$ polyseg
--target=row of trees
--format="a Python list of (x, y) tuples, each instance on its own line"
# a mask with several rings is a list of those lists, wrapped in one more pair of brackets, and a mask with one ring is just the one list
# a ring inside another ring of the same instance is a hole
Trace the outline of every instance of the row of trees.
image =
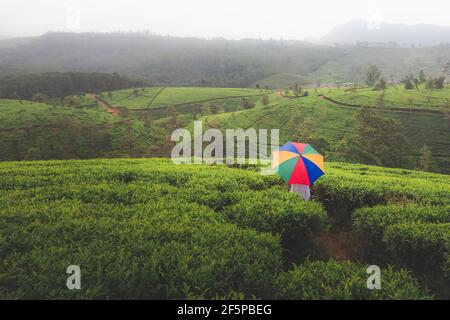
[[(446, 77), (444, 76), (433, 78), (431, 77), (427, 78), (425, 74), (424, 70), (420, 70), (420, 71), (417, 77), (413, 74), (408, 75), (401, 81), (404, 85), (406, 90), (410, 90), (415, 89), (419, 90), (419, 85), (425, 85), (425, 88), (429, 90), (438, 89), (442, 89), (445, 87), (445, 83)], [(374, 64), (367, 69), (366, 74), (366, 84), (369, 86), (374, 87), (374, 90), (384, 90), (387, 88), (387, 84), (386, 80), (382, 77), (382, 73)], [(450, 62), (448, 68), (446, 70), (450, 69)]]
[[(366, 107), (361, 107), (356, 114), (358, 124), (355, 138), (344, 136), (335, 148), (328, 141), (317, 133), (316, 127), (319, 120), (311, 117), (306, 117), (296, 129), (297, 133), (295, 137), (298, 141), (310, 143), (324, 155), (330, 153), (334, 154), (334, 159), (360, 163), (394, 167), (403, 167), (405, 164), (404, 154), (408, 145), (402, 125), (397, 120), (382, 117), (377, 109)], [(417, 169), (425, 171), (432, 171), (432, 154), (428, 146), (424, 145), (420, 150), (420, 154), (417, 160)]]
[(66, 73), (54, 73), (32, 74), (17, 76), (11, 76), (0, 79), (0, 98), (5, 99), (24, 99), (29, 100), (34, 99), (44, 100), (47, 98), (57, 98), (84, 92), (97, 92), (122, 89), (143, 85), (142, 81), (138, 80), (132, 80), (115, 73), (110, 74), (106, 73), (82, 73), (68, 72)]
[(445, 81), (446, 77), (442, 76), (441, 77), (433, 78), (430, 77), (427, 79), (423, 70), (420, 70), (419, 76), (417, 78), (413, 75), (409, 75), (404, 78), (402, 82), (404, 85), (406, 90), (410, 90), (415, 89), (419, 90), (419, 85), (424, 85), (427, 90), (439, 89), (443, 89), (445, 86)]

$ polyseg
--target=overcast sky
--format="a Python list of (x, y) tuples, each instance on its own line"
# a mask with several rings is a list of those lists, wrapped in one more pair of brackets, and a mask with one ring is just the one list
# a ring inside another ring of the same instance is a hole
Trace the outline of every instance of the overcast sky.
[(240, 38), (253, 38), (296, 39), (319, 38), (332, 29), (335, 25), (345, 23), (351, 20), (365, 20), (372, 26), (381, 21), (394, 23), (450, 25), (450, 0), (324, 0), (278, 0), (274, 1), (264, 0), (0, 0), (0, 36), (20, 36), (39, 35), (49, 31), (103, 32), (112, 31), (138, 31), (146, 30), (158, 34), (180, 36)]

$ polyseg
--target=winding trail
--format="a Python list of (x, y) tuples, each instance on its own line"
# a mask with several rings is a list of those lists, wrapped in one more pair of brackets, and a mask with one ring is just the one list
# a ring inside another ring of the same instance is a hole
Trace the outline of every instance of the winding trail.
[(108, 102), (94, 94), (91, 95), (91, 96), (93, 100), (100, 104), (108, 113), (115, 115), (120, 115), (120, 111), (116, 108), (110, 105)]
[(154, 102), (158, 97), (167, 87), (164, 87), (162, 88), (152, 97), (147, 106), (147, 108), (151, 108), (151, 107)]
[(323, 250), (327, 257), (331, 258), (337, 261), (347, 261), (353, 259), (353, 250), (349, 248), (347, 243), (341, 239), (341, 235), (339, 233), (327, 232), (316, 235), (316, 240)]

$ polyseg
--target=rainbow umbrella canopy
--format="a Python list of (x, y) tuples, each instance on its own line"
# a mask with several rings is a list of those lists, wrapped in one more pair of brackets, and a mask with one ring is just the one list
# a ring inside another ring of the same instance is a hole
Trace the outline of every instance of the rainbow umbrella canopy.
[(317, 179), (324, 175), (324, 158), (311, 146), (307, 144), (293, 142), (289, 142), (273, 153), (273, 157), (272, 166), (276, 172), (280, 175), (285, 182), (289, 184), (300, 184), (312, 186)]

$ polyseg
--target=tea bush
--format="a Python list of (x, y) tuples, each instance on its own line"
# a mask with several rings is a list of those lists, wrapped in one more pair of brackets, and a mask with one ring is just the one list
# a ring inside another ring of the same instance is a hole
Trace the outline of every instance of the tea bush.
[(329, 169), (326, 175), (317, 181), (313, 191), (313, 197), (325, 205), (329, 214), (333, 217), (338, 226), (348, 227), (351, 222), (351, 214), (355, 209), (363, 207), (371, 207), (376, 205), (402, 203), (418, 203), (433, 206), (450, 204), (450, 184), (447, 176), (400, 169), (392, 169), (379, 167), (356, 165), (346, 165), (338, 163), (328, 164)]
[(244, 192), (239, 194), (239, 200), (235, 205), (228, 207), (223, 211), (229, 221), (243, 227), (253, 228), (259, 231), (272, 233), (281, 235), (283, 240), (284, 247), (288, 249), (295, 249), (299, 256), (312, 250), (312, 237), (313, 233), (325, 228), (326, 224), (326, 213), (320, 204), (315, 202), (306, 202), (300, 199), (298, 195), (287, 192), (280, 188), (274, 187), (267, 190), (256, 192)]
[[(101, 159), (88, 161), (49, 161), (0, 163), (0, 298), (101, 298), (171, 299), (198, 298), (319, 298), (322, 293), (324, 298), (427, 298), (407, 273), (389, 270), (385, 292), (363, 292), (368, 274), (358, 273), (362, 266), (349, 263), (308, 262), (287, 273), (282, 272), (292, 261), (299, 262), (316, 251), (312, 236), (327, 229), (327, 218), (321, 203), (301, 201), (297, 195), (289, 193), (279, 176), (262, 176), (253, 166), (247, 170), (233, 169), (223, 165), (174, 165), (167, 159)], [(398, 250), (391, 245), (391, 240), (405, 247), (414, 237), (400, 230), (387, 232), (399, 223), (421, 223), (448, 224), (448, 181), (445, 176), (391, 169), (339, 164), (327, 164), (327, 175), (319, 180), (313, 191), (314, 198), (323, 201), (331, 215), (340, 209), (334, 205), (342, 204), (351, 209), (368, 205), (418, 202), (418, 205), (392, 206), (392, 213), (384, 215), (381, 208), (359, 209), (355, 215), (355, 225), (381, 242), (385, 252)], [(82, 266), (82, 291), (71, 291), (66, 288), (66, 268), (73, 264)], [(443, 252), (431, 238), (428, 255), (439, 254), (443, 275), (448, 274), (448, 251)], [(329, 275), (338, 285), (335, 291), (324, 277)], [(351, 285), (340, 286), (342, 278), (348, 278)], [(419, 251), (422, 241), (414, 247)], [(314, 277), (321, 280), (314, 285)], [(302, 272), (309, 276), (301, 279)]]
[(381, 290), (368, 290), (366, 282), (368, 277), (365, 266), (350, 262), (322, 261), (306, 261), (304, 264), (296, 266), (291, 271), (280, 274), (277, 281), (279, 292), (277, 296), (278, 299), (301, 300), (327, 300), (344, 299), (348, 300), (353, 299), (357, 300), (388, 299), (430, 299), (432, 296), (420, 289), (418, 282), (405, 270), (395, 271), (391, 268), (381, 269)]
[(360, 234), (360, 236), (364, 237), (375, 245), (379, 246), (382, 245), (382, 241), (383, 235), (387, 227), (394, 224), (419, 222), (428, 223), (450, 223), (450, 206), (436, 206), (412, 204), (404, 205), (377, 206), (370, 208), (365, 208), (357, 209), (353, 215), (353, 223), (354, 231)]
[(384, 234), (383, 239), (386, 245), (387, 249), (398, 264), (423, 272), (433, 270), (442, 270), (448, 253), (450, 248), (450, 223), (408, 223), (404, 224), (395, 224), (387, 228)]
[[(126, 298), (165, 299), (184, 298), (193, 295), (209, 298), (225, 295), (235, 291), (249, 296), (268, 297), (274, 292), (273, 279), (280, 269), (281, 259), (281, 249), (278, 238), (271, 235), (243, 229), (221, 222), (217, 215), (208, 208), (190, 204), (179, 204), (167, 207), (163, 202), (153, 206), (118, 206), (114, 204), (100, 204), (76, 202), (64, 200), (38, 205), (4, 209), (0, 211), (0, 271), (0, 297), (5, 298)], [(82, 266), (82, 290), (69, 291), (65, 286), (66, 267), (73, 264)]]

